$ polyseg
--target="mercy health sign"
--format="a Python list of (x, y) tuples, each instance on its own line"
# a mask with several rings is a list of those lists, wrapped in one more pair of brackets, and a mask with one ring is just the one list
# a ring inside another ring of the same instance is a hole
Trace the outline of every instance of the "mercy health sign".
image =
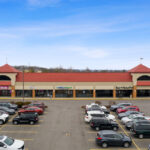
[(9, 86), (0, 86), (0, 90), (8, 90), (9, 88)]

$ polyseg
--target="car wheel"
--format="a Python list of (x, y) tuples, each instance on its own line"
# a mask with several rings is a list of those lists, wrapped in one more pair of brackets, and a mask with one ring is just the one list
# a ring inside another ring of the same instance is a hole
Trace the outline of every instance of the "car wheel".
[(4, 121), (2, 120), (0, 120), (0, 125), (4, 124)]
[(122, 145), (126, 148), (127, 148), (131, 145), (127, 142), (126, 142)]
[(98, 131), (101, 129), (98, 127), (95, 128), (97, 132)]
[(17, 121), (13, 121), (13, 124), (17, 125), (19, 123)]
[(30, 121), (30, 124), (33, 125), (34, 123), (34, 121)]
[(113, 127), (113, 130), (116, 131), (119, 129), (117, 127)]
[(141, 140), (143, 138), (143, 134), (139, 134), (138, 138), (139, 137)]
[(103, 148), (107, 148), (108, 146), (109, 145), (105, 142), (103, 142), (102, 145)]

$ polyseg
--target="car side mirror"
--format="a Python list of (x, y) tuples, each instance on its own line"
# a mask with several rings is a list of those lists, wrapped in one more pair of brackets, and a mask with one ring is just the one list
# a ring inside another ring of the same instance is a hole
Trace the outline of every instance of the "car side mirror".
[(7, 148), (7, 146), (5, 145), (2, 147)]

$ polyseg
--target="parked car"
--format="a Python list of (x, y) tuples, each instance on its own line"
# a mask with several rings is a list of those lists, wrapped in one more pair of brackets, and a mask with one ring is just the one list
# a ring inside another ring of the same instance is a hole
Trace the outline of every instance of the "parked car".
[(131, 128), (132, 133), (136, 136), (141, 139), (145, 137), (150, 137), (150, 123), (149, 120), (146, 124), (145, 122), (143, 123), (134, 123), (132, 127)]
[(9, 115), (14, 115), (15, 114), (15, 110), (13, 109), (8, 109), (10, 108), (0, 106), (0, 110), (7, 112)]
[(99, 106), (95, 105), (94, 107), (94, 105), (92, 106), (91, 107), (86, 109), (85, 111), (85, 115), (88, 111), (102, 111), (106, 114), (107, 114), (111, 113), (106, 109), (104, 109)]
[(38, 116), (36, 114), (32, 113), (23, 113), (14, 118), (12, 122), (13, 122), (13, 124), (17, 125), (18, 124), (27, 123), (32, 125), (36, 123), (37, 121), (38, 123)]
[(3, 107), (8, 107), (6, 108), (17, 110), (18, 108), (18, 106), (14, 104), (12, 104), (8, 102), (0, 102), (0, 106)]
[(86, 110), (92, 107), (97, 107), (97, 106), (101, 108), (102, 109), (108, 109), (104, 106), (102, 106), (96, 103), (91, 103), (90, 105), (86, 105)]
[(9, 115), (5, 113), (1, 113), (0, 111), (0, 125), (1, 125), (7, 122), (9, 118)]
[(135, 119), (132, 121), (130, 121), (125, 124), (127, 125), (125, 125), (128, 130), (130, 130), (132, 128), (133, 124), (138, 123), (150, 123), (150, 121), (145, 119), (139, 120), (141, 119)]
[(102, 118), (103, 117), (104, 119), (104, 117), (110, 120), (116, 121), (115, 116), (110, 114), (106, 114), (102, 111), (88, 111), (86, 115), (85, 116), (84, 120), (86, 121), (84, 122), (90, 122), (93, 117), (97, 117)]
[(132, 142), (131, 138), (125, 135), (125, 134), (114, 132), (116, 131), (107, 130), (103, 130), (97, 133), (96, 142), (97, 144), (104, 148), (107, 148), (109, 146), (122, 146), (126, 148), (129, 148), (127, 147), (131, 146)]
[(22, 109), (18, 111), (18, 114), (26, 112), (36, 112), (40, 115), (44, 114), (43, 113), (43, 109), (42, 109), (38, 107), (33, 106), (31, 107), (27, 107), (29, 108)]
[(117, 114), (129, 111), (138, 111), (139, 113), (140, 110), (138, 106), (126, 106), (128, 107), (118, 108), (116, 112), (117, 112)]
[(101, 130), (113, 130), (117, 131), (118, 129), (119, 128), (117, 123), (113, 121), (111, 121), (106, 118), (93, 117), (90, 122), (90, 124), (91, 128), (92, 128), (98, 131)]
[(133, 114), (127, 117), (122, 118), (121, 121), (122, 124), (126, 124), (128, 122), (133, 120), (134, 119), (138, 119), (142, 120), (146, 118), (145, 117), (141, 115), (137, 114)]
[(131, 103), (120, 103), (116, 105), (112, 105), (110, 108), (111, 111), (115, 111), (122, 106), (131, 106), (133, 104)]
[(139, 114), (144, 115), (144, 113), (143, 112), (133, 111), (126, 111), (128, 112), (120, 113), (118, 115), (118, 119), (122, 119), (123, 117), (127, 117), (132, 114)]
[(37, 107), (41, 108), (41, 109), (45, 110), (46, 107), (44, 103), (42, 102), (34, 102), (28, 105), (25, 105), (22, 107), (23, 109), (34, 106)]
[(150, 144), (148, 147), (148, 150), (150, 150)]
[(25, 149), (24, 145), (24, 141), (11, 138), (12, 137), (4, 136), (0, 136), (0, 149), (3, 150), (24, 150)]

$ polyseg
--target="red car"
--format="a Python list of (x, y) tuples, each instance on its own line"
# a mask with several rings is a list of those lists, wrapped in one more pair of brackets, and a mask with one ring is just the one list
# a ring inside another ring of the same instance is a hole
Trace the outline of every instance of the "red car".
[(43, 103), (37, 102), (35, 102), (28, 105), (25, 105), (22, 107), (23, 109), (34, 106), (37, 107), (41, 108), (41, 109), (45, 110), (46, 107), (44, 103), (42, 102)]
[(35, 112), (39, 114), (39, 115), (43, 114), (43, 109), (42, 109), (38, 107), (33, 106), (31, 107), (27, 107), (29, 108), (22, 109), (18, 111), (18, 114), (23, 113), (31, 112)]
[(129, 106), (125, 107), (119, 108), (117, 110), (117, 113), (122, 113), (128, 111), (140, 111), (138, 106)]

